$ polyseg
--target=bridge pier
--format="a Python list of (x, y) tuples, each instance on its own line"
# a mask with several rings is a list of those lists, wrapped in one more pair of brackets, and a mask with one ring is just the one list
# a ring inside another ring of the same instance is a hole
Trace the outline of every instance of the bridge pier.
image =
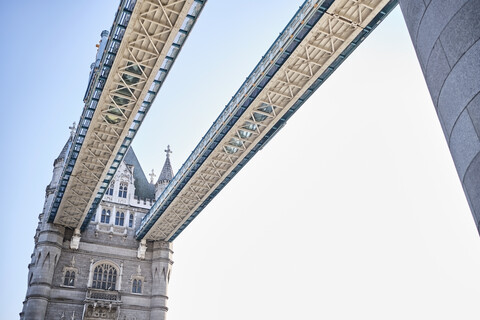
[(168, 309), (167, 306), (167, 289), (170, 277), (173, 262), (172, 257), (172, 243), (163, 241), (155, 241), (153, 244), (152, 269), (152, 274), (153, 282), (152, 289), (151, 306), (150, 319), (165, 320)]
[(468, 202), (472, 212), (477, 228), (480, 232), (480, 95), (480, 0), (459, 0), (455, 1), (439, 0), (399, 0), (402, 11), (420, 64), (435, 107)]
[(33, 260), (29, 267), (29, 275), (27, 292), (23, 310), (19, 317), (22, 319), (45, 319), (54, 275), (55, 267), (60, 258), (62, 247), (64, 232), (64, 228), (55, 226), (51, 224), (46, 224), (43, 230), (39, 232), (35, 250), (33, 256)]

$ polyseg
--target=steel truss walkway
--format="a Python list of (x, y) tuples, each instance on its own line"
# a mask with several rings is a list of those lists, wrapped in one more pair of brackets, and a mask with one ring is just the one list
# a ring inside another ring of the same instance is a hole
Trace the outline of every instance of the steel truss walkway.
[(160, 240), (173, 241), (235, 175), (273, 136), (285, 124), (288, 119), (333, 72), (397, 4), (396, 0), (331, 0), (319, 1), (307, 0), (301, 7), (222, 112), (143, 220), (136, 234), (138, 240)]
[(73, 228), (84, 229), (87, 225), (134, 137), (181, 48), (203, 7), (205, 0), (122, 0), (114, 20), (106, 45), (102, 44), (99, 50), (104, 49), (99, 63), (93, 71), (85, 98), (85, 106), (71, 147), (66, 158), (65, 165), (50, 211), (49, 222)]

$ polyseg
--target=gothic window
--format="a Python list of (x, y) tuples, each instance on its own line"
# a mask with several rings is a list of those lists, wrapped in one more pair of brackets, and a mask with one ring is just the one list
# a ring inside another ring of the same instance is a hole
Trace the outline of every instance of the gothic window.
[(102, 211), (101, 218), (101, 222), (104, 223), (108, 223), (106, 224), (110, 223), (110, 217), (111, 211), (109, 210), (103, 209)]
[(96, 217), (96, 213), (93, 213), (92, 217), (91, 215), (91, 221), (95, 221)]
[(73, 270), (67, 270), (64, 277), (64, 283), (62, 283), (66, 286), (72, 286), (72, 288), (75, 284), (75, 271)]
[(72, 267), (65, 267), (64, 270), (64, 274), (63, 285), (65, 286), (74, 287), (75, 285), (75, 279), (77, 271), (77, 269)]
[(134, 216), (135, 215), (131, 214), (130, 213), (129, 218), (128, 226), (131, 228), (133, 227), (134, 217)]
[(111, 182), (108, 187), (106, 191), (106, 195), (112, 196), (113, 194), (115, 181), (111, 181)]
[(115, 225), (123, 226), (124, 224), (124, 216), (125, 218), (124, 212), (121, 212), (117, 211), (116, 214), (115, 221)]
[(125, 183), (121, 183), (119, 189), (119, 191), (118, 196), (124, 198), (128, 197), (127, 196), (127, 184)]
[(140, 279), (134, 279), (132, 285), (132, 293), (142, 293), (142, 280)]
[(103, 263), (95, 267), (93, 275), (92, 288), (107, 290), (111, 290), (111, 291), (115, 290), (117, 277), (117, 269), (112, 265), (107, 263)]

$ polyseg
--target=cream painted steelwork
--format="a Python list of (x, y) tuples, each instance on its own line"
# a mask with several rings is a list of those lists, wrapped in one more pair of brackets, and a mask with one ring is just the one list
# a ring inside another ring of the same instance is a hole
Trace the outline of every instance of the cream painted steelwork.
[[(233, 169), (244, 165), (243, 160), (249, 155), (265, 136), (306, 92), (331, 66), (381, 11), (388, 4), (392, 5), (392, 1), (384, 0), (337, 0), (330, 4), (304, 37), (299, 44), (292, 45), (304, 24), (309, 22), (327, 1), (307, 1), (280, 36), (208, 132), (144, 219), (137, 233), (137, 239), (172, 241), (178, 234), (213, 197), (231, 178)], [(293, 50), (270, 79), (262, 82), (272, 65), (276, 64), (291, 46)], [(254, 90), (259, 90), (252, 102), (246, 102)], [(249, 106), (242, 112), (241, 108), (245, 105)]]
[[(57, 189), (56, 193), (57, 205), (52, 207), (50, 218), (56, 224), (73, 228), (80, 228), (96, 200), (101, 198), (148, 109), (145, 105), (151, 103), (166, 73), (158, 72), (167, 70), (180, 49), (179, 38), (185, 37), (185, 30), (190, 28), (198, 11), (194, 7), (199, 3), (192, 0), (140, 0), (131, 2), (134, 7), (131, 13), (125, 10), (116, 16), (127, 14), (125, 30), (112, 28), (113, 32), (124, 32), (122, 40), (119, 44), (115, 59), (110, 69), (106, 71), (106, 80), (97, 85), (104, 85), (101, 95), (93, 98), (98, 100), (93, 116), (89, 120), (81, 119), (74, 141), (82, 143), (80, 148), (70, 150), (70, 157), (74, 152), (76, 161), (71, 173), (64, 170), (63, 177), (69, 182), (64, 186), (64, 191)], [(86, 129), (86, 133), (82, 135), (80, 131)], [(109, 40), (116, 36), (111, 34)], [(69, 157), (67, 163), (73, 160)], [(107, 50), (113, 46), (107, 46)]]

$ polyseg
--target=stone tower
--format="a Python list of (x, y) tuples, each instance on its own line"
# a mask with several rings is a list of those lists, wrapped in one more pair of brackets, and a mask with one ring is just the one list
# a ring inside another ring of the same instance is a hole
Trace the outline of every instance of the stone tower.
[(453, 159), (477, 228), (480, 234), (480, 58), (480, 1), (476, 0), (441, 1), (411, 0), (400, 0), (399, 2), (428, 88)]
[[(62, 227), (47, 222), (50, 208), (59, 179), (73, 138), (72, 134), (54, 163), (52, 180), (46, 189), (46, 195), (43, 211), (40, 215), (35, 237), (35, 246), (29, 266), (27, 292), (20, 318), (25, 320), (38, 319), (120, 319), (124, 320), (165, 319), (166, 313), (167, 287), (170, 277), (172, 262), (172, 248), (170, 242), (140, 242), (135, 239), (135, 229), (155, 201), (156, 185), (148, 182), (133, 149), (128, 150), (112, 181), (88, 226), (83, 232)], [(169, 156), (170, 148), (162, 172), (161, 184), (166, 186), (173, 176)]]

